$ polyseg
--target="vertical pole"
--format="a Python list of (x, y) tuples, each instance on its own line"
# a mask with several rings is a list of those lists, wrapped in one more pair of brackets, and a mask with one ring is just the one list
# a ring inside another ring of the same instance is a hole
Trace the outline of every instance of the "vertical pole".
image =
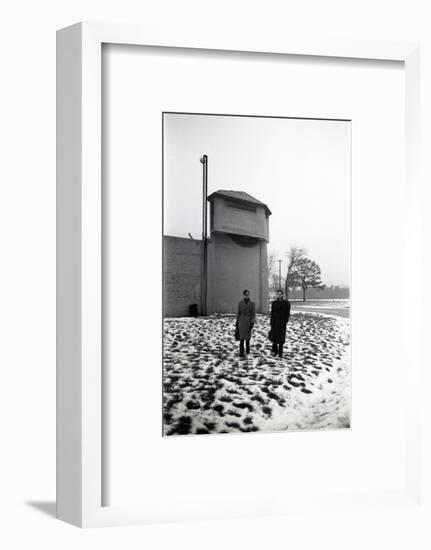
[(202, 258), (202, 273), (201, 286), (202, 304), (201, 311), (202, 315), (207, 315), (207, 207), (208, 185), (208, 156), (204, 154), (200, 160), (203, 166), (203, 185), (202, 202), (203, 200), (202, 209), (202, 245), (203, 249)]
[(277, 260), (279, 264), (279, 283), (278, 288), (281, 289), (281, 264), (283, 260)]

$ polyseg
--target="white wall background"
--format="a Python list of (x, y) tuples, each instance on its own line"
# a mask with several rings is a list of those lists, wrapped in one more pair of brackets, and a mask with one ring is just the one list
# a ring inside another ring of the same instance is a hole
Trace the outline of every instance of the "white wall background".
[[(40, 509), (52, 511), (55, 494), (55, 30), (83, 19), (108, 21), (199, 25), (205, 21), (240, 33), (242, 26), (271, 29), (272, 33), (321, 34), (336, 37), (423, 41), (423, 55), (431, 61), (430, 17), (427, 0), (326, 0), (293, 1), (221, 0), (214, 2), (199, 0), (125, 0), (115, 2), (111, 0), (38, 0), (8, 0), (0, 5), (0, 252), (0, 425), (1, 429), (0, 476), (0, 545), (4, 548), (145, 548), (227, 548), (352, 548), (429, 548), (431, 535), (420, 521), (420, 515), (404, 511), (365, 512), (357, 515), (333, 516), (322, 511), (321, 520), (310, 525), (306, 518), (274, 519), (82, 531), (56, 521)], [(427, 72), (423, 82), (424, 151), (431, 151), (431, 77)], [(429, 386), (431, 368), (424, 368), (425, 388)], [(426, 181), (430, 181), (429, 161), (425, 160)], [(425, 399), (424, 415), (431, 419), (430, 408)], [(425, 280), (431, 280), (427, 256)], [(425, 439), (425, 455), (429, 458), (430, 444)]]

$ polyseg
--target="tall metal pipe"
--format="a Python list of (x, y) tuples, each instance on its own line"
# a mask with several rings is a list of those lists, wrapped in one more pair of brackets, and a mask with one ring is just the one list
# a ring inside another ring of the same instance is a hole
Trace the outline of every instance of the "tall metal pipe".
[(207, 242), (207, 207), (208, 185), (208, 155), (203, 155), (200, 160), (203, 166), (203, 179), (202, 202), (202, 266), (201, 289), (201, 299), (202, 303), (201, 308), (202, 315), (207, 315)]

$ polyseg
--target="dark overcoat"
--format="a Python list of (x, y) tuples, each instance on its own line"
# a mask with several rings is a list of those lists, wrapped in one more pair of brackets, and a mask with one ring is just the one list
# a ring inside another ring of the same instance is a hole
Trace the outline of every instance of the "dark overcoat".
[(247, 303), (242, 299), (238, 304), (238, 309), (236, 321), (237, 325), (239, 329), (239, 335), (240, 339), (250, 340), (251, 336), (251, 331), (253, 326), (255, 322), (255, 304), (250, 299)]
[(284, 343), (286, 335), (286, 325), (289, 319), (291, 306), (289, 300), (276, 300), (272, 302), (271, 309), (271, 320), (270, 320), (272, 335), (272, 341), (276, 343)]

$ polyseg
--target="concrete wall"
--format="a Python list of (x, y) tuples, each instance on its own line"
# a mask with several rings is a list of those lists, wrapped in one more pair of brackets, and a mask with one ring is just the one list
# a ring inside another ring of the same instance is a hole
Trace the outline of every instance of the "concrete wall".
[[(257, 312), (268, 313), (267, 242), (258, 239), (253, 246), (241, 246), (227, 234), (216, 233), (208, 244), (208, 314), (219, 313), (236, 313), (238, 301), (242, 298), (242, 292), (246, 287), (250, 290), (251, 298), (255, 303)], [(163, 314), (167, 317), (189, 316), (189, 305), (196, 302), (200, 313), (201, 309), (200, 295), (201, 257), (202, 241), (169, 236), (164, 236), (163, 251), (164, 255), (163, 276)]]
[(209, 275), (208, 286), (208, 313), (236, 313), (238, 303), (242, 298), (242, 291), (247, 288), (250, 292), (250, 299), (255, 302), (257, 312), (268, 312), (267, 242), (258, 239), (253, 246), (242, 246), (228, 235), (223, 233), (213, 233), (208, 252)]
[(269, 221), (266, 215), (264, 207), (256, 205), (255, 211), (245, 210), (237, 203), (220, 197), (213, 197), (211, 209), (211, 231), (230, 233), (255, 237), (269, 241)]
[(200, 312), (200, 290), (201, 256), (202, 241), (193, 239), (168, 236), (164, 236), (163, 245), (163, 315), (167, 317), (189, 316), (189, 305), (193, 303), (197, 303)]

